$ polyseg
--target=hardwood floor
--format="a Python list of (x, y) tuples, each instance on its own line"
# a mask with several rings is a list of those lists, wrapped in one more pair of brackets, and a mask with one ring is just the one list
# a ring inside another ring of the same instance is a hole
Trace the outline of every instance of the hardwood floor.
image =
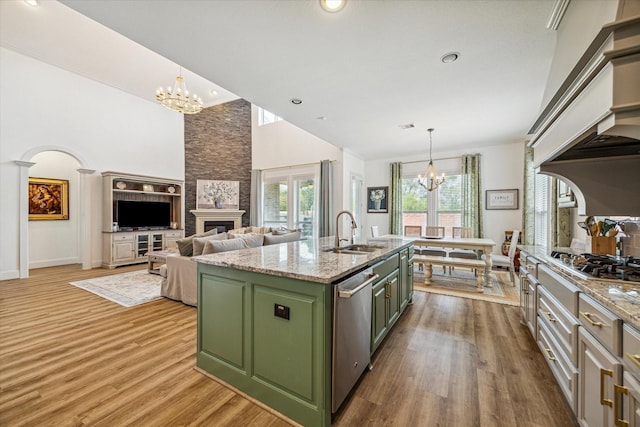
[[(135, 307), (125, 308), (70, 285), (70, 281), (140, 269), (136, 266), (111, 270), (81, 270), (76, 265), (33, 270), (29, 279), (0, 281), (0, 426), (130, 425), (284, 426), (288, 423), (194, 370), (196, 342), (196, 309), (177, 302), (163, 299)], [(518, 308), (480, 301), (416, 292), (413, 304), (401, 319), (374, 358), (374, 369), (365, 375), (351, 398), (334, 419), (335, 426), (569, 426), (574, 425), (574, 418), (534, 341), (520, 323)]]

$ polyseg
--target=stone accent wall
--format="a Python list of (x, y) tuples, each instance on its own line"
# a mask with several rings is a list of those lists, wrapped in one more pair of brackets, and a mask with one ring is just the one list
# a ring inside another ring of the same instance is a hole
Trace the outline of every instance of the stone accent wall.
[(251, 153), (251, 103), (241, 99), (203, 109), (202, 113), (184, 116), (185, 132), (185, 235), (195, 234), (195, 216), (190, 213), (196, 206), (196, 180), (222, 180), (239, 181), (239, 209), (246, 211), (242, 220), (243, 226), (249, 226), (250, 210), (250, 189), (252, 158)]

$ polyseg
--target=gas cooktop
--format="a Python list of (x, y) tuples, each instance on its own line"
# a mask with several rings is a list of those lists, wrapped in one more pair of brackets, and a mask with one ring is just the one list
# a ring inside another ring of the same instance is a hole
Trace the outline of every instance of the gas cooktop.
[(586, 253), (579, 255), (573, 255), (567, 252), (556, 251), (552, 251), (550, 257), (560, 260), (565, 268), (575, 271), (581, 272), (586, 276), (600, 279), (619, 280), (636, 283), (640, 283), (640, 257), (615, 257), (607, 255), (602, 255)]

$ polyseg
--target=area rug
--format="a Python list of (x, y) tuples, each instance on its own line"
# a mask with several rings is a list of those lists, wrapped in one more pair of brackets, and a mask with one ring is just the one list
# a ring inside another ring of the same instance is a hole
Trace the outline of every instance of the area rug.
[(94, 278), (80, 281), (70, 282), (71, 285), (81, 288), (125, 307), (130, 307), (160, 298), (160, 288), (162, 277), (158, 275), (150, 274), (145, 270), (131, 272)]
[(456, 269), (450, 274), (435, 268), (432, 277), (432, 285), (428, 286), (424, 285), (424, 273), (416, 269), (414, 273), (414, 289), (419, 291), (466, 298), (517, 306), (519, 305), (519, 283), (516, 276), (516, 287), (511, 284), (508, 272), (492, 271), (490, 275), (492, 284), (492, 287), (484, 287), (484, 292), (481, 293), (476, 290), (477, 283), (473, 272)]

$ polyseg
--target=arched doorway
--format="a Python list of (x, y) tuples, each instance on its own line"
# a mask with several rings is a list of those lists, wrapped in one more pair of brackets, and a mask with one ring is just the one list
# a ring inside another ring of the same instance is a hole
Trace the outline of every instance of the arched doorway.
[[(29, 268), (76, 263), (81, 263), (84, 270), (91, 268), (91, 240), (89, 222), (90, 216), (90, 195), (87, 190), (86, 176), (96, 172), (85, 167), (86, 163), (81, 156), (63, 147), (46, 146), (33, 149), (25, 153), (20, 161), (15, 162), (20, 166), (20, 262), (20, 278), (29, 277)], [(69, 220), (64, 222), (60, 221), (29, 221), (28, 203), (29, 195), (28, 181), (30, 176), (34, 177), (64, 179), (69, 180)]]

